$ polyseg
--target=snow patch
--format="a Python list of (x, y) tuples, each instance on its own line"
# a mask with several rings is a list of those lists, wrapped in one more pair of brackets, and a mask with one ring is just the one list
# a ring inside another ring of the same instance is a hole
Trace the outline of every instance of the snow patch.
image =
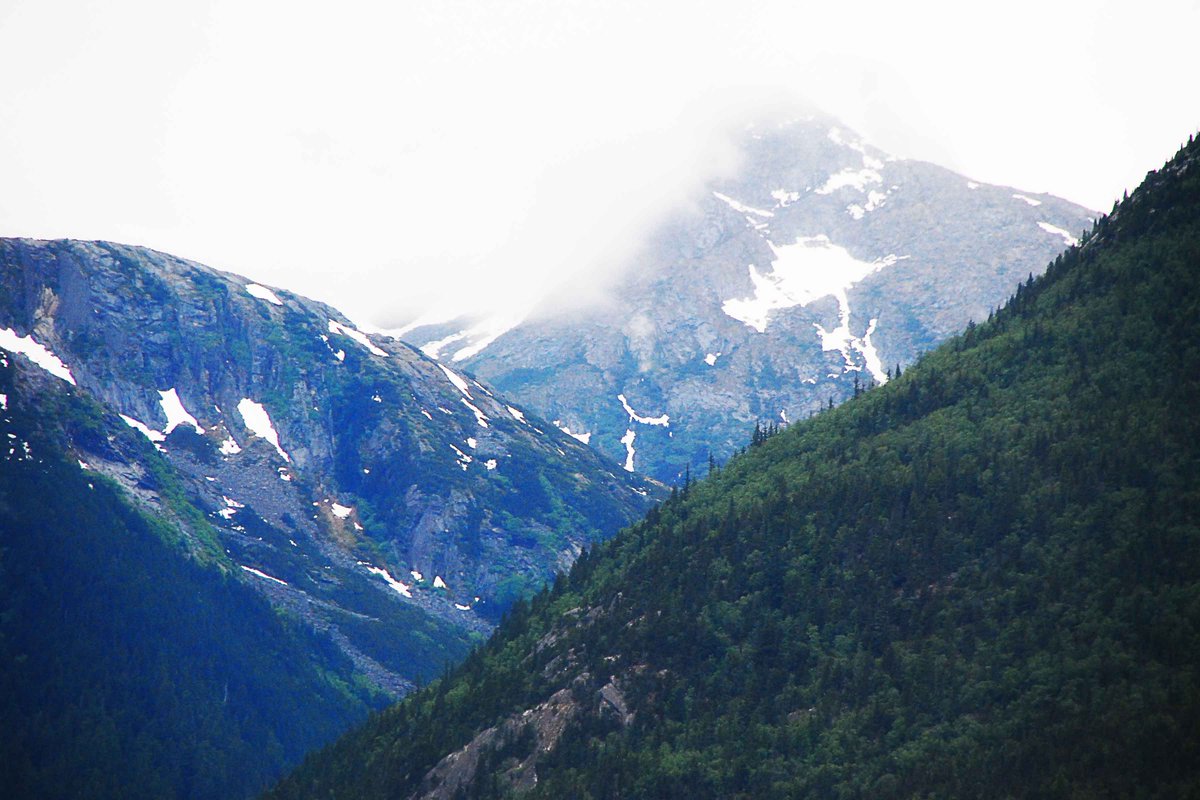
[(591, 432), (581, 432), (583, 433), (572, 432), (569, 427), (560, 424), (560, 422), (556, 420), (554, 423), (562, 432), (586, 445), (590, 444)]
[(468, 386), (465, 380), (452, 370), (441, 364), (437, 364), (452, 384), (468, 399), (473, 399)]
[(8, 398), (6, 394), (0, 392), (0, 410), (8, 410)]
[(447, 589), (448, 587), (447, 585), (441, 577), (442, 576), (435, 576), (432, 584), (434, 588)]
[(36, 365), (50, 374), (76, 386), (76, 382), (69, 368), (49, 349), (35, 341), (31, 335), (19, 337), (12, 328), (2, 328), (0, 332), (0, 348), (23, 355)]
[(234, 455), (241, 452), (241, 448), (233, 437), (230, 435), (220, 444), (220, 452), (224, 455)]
[(278, 306), (282, 306), (283, 304), (279, 297), (272, 291), (265, 287), (255, 283), (250, 283), (245, 286), (246, 292), (255, 297), (266, 301)]
[(151, 429), (142, 422), (124, 414), (120, 414), (121, 419), (129, 426), (139, 431), (159, 449), (158, 443), (164, 441), (165, 437), (161, 432)]
[(381, 576), (390, 587), (398, 593), (407, 598), (413, 597), (409, 587), (393, 578), (386, 569), (374, 566), (360, 562), (366, 569), (370, 573)]
[(1062, 237), (1067, 246), (1076, 246), (1078, 243), (1078, 239), (1072, 236), (1068, 231), (1048, 223), (1039, 221), (1037, 224), (1045, 232)]
[(264, 579), (269, 580), (284, 586), (288, 586), (288, 583), (280, 579), (267, 574), (257, 569), (244, 565), (239, 565), (241, 569)]
[(669, 427), (669, 416), (666, 414), (656, 417), (644, 417), (637, 414), (630, 406), (624, 394), (618, 394), (617, 398), (621, 403), (628, 415), (630, 420), (643, 424), (655, 426)]
[(458, 457), (457, 461), (462, 470), (466, 471), (469, 465), (473, 460), (473, 458), (462, 451), (451, 443), (449, 446), (454, 450)]
[(887, 377), (874, 346), (869, 340), (875, 329), (878, 319), (872, 319), (863, 338), (853, 336), (850, 330), (850, 308), (845, 290), (838, 290), (835, 295), (839, 305), (839, 326), (828, 331), (818, 324), (814, 324), (822, 344), (822, 351), (839, 351), (844, 361), (843, 373), (851, 371), (861, 371), (861, 367), (856, 364), (851, 354), (851, 350), (856, 350), (863, 355), (868, 370), (880, 385), (887, 383)]
[(448, 314), (441, 310), (420, 315), (401, 327), (392, 329), (386, 329), (373, 326), (359, 326), (377, 334), (388, 336), (393, 339), (402, 339), (404, 335), (420, 327), (439, 324), (451, 321), (455, 317), (453, 313)]
[(489, 427), (488, 418), (482, 411), (471, 402), (465, 398), (460, 398), (460, 402), (471, 410), (475, 416), (477, 423), (480, 427), (487, 428)]
[(823, 351), (837, 351), (841, 353), (845, 364), (844, 372), (857, 368), (851, 357), (849, 350), (854, 340), (849, 328), (850, 314), (850, 309), (847, 296), (843, 289), (839, 289), (834, 293), (839, 305), (839, 323), (837, 327), (827, 331), (822, 325), (814, 323), (821, 341)]
[(714, 191), (712, 193), (715, 197), (728, 205), (734, 210), (744, 214), (753, 214), (761, 217), (768, 218), (775, 217), (772, 212), (751, 207), (741, 203), (721, 193)]
[(839, 189), (848, 187), (853, 188), (861, 192), (866, 192), (868, 184), (882, 184), (882, 176), (873, 168), (865, 167), (861, 169), (846, 168), (837, 173), (830, 175), (823, 185), (814, 190), (816, 194), (828, 195)]
[[(533, 307), (533, 303), (525, 303), (519, 308), (485, 318), (471, 326), (440, 339), (428, 342), (419, 348), (423, 353), (433, 359), (439, 359), (446, 348), (453, 344), (461, 345), (451, 354), (451, 361), (459, 362), (478, 354), (500, 337), (524, 321)], [(434, 314), (421, 317), (392, 334), (395, 339), (418, 327), (450, 321), (443, 314)]]
[(524, 423), (526, 422), (525, 415), (520, 411), (516, 409), (511, 406), (506, 406), (507, 410), (513, 418), (520, 422)]
[(489, 459), (485, 462), (485, 466), (488, 471), (491, 471), (496, 469), (498, 465), (497, 459)]
[(352, 507), (342, 505), (334, 501), (330, 506), (332, 514), (336, 517), (343, 520), (347, 519), (353, 510)]
[(415, 570), (410, 570), (410, 574), (416, 582), (423, 582), (424, 578), (422, 573), (414, 569)]
[(452, 361), (457, 362), (464, 360), (478, 354), (504, 334), (516, 327), (528, 317), (528, 311), (523, 310), (514, 313), (500, 314), (486, 319), (463, 332), (466, 339), (471, 342), (468, 346), (458, 349), (452, 356)]
[(475, 449), (477, 448), (477, 440), (473, 437), (469, 437), (466, 439), (466, 443), (470, 448)]
[(331, 319), (328, 322), (328, 330), (332, 333), (339, 333), (350, 338), (364, 347), (374, 355), (382, 357), (388, 357), (387, 353), (373, 344), (365, 334), (353, 328), (342, 325)]
[(714, 366), (717, 360), (723, 353), (708, 353), (705, 357), (705, 363), (710, 366)]
[(826, 235), (812, 237), (798, 237), (794, 244), (779, 247), (767, 241), (775, 256), (769, 273), (760, 273), (753, 264), (748, 267), (754, 290), (753, 297), (726, 300), (722, 306), (723, 312), (760, 332), (765, 332), (771, 311), (798, 306), (804, 306), (822, 297), (836, 295), (865, 277), (905, 258), (892, 255), (869, 262), (857, 260), (842, 247), (832, 244)]
[(967, 181), (966, 184), (967, 188), (973, 190), (978, 189), (980, 185), (979, 183), (972, 181)]
[(455, 608), (461, 611), (467, 611), (471, 610), (471, 606), (462, 604), (456, 602), (454, 604)]
[(863, 210), (869, 213), (879, 208), (885, 204), (888, 197), (887, 193), (871, 190), (867, 194), (867, 203), (863, 206)]
[(204, 434), (205, 430), (198, 423), (194, 416), (187, 412), (180, 399), (175, 388), (164, 391), (159, 391), (161, 407), (168, 421), (166, 426), (163, 430), (163, 434), (170, 434), (179, 424), (188, 424), (199, 434)]
[(426, 410), (425, 409), (421, 409), (421, 413), (428, 419), (432, 422), (433, 418), (432, 415)]
[(624, 469), (629, 472), (634, 472), (634, 463), (635, 453), (634, 444), (636, 437), (636, 433), (631, 429), (627, 429), (626, 433), (619, 441), (626, 446), (626, 459), (624, 465)]
[(1042, 202), (1033, 198), (1020, 194), (1013, 194), (1012, 197), (1022, 201), (1034, 207), (1040, 206)]
[(221, 497), (226, 506), (215, 513), (219, 516), (226, 520), (231, 520), (238, 510), (245, 508), (244, 504), (225, 496)]
[(466, 338), (466, 331), (461, 331), (438, 340), (428, 342), (420, 347), (421, 352), (431, 358), (436, 359), (438, 358), (442, 349), (448, 345)]
[(888, 379), (880, 358), (874, 345), (871, 341), (871, 336), (875, 331), (878, 322), (878, 318), (872, 318), (864, 335), (854, 346), (862, 353), (868, 370), (879, 385), (885, 385)]
[(271, 421), (263, 405), (244, 397), (238, 404), (237, 409), (247, 429), (253, 434), (268, 441), (286, 461), (290, 463), (290, 457), (283, 449), (280, 444), (278, 434)]
[(800, 197), (800, 193), (791, 191), (784, 191), (782, 188), (770, 191), (770, 196), (777, 201), (777, 207), (782, 208), (786, 207), (792, 203), (798, 201)]
[(476, 406), (465, 398), (460, 398), (460, 402), (470, 409), (476, 417), (477, 424), (484, 428), (489, 428), (488, 420), (489, 418)]

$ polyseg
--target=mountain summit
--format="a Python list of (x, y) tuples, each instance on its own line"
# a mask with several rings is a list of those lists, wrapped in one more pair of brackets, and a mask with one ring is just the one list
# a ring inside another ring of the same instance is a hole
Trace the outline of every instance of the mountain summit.
[(565, 315), (546, 308), (508, 331), (486, 324), (458, 329), (452, 324), (413, 329), (404, 337), (447, 363), (458, 363), (627, 468), (670, 483), (705, 467), (710, 455), (722, 461), (740, 445), (757, 422), (787, 424), (853, 395), (857, 384), (884, 383), (895, 368), (990, 312), (1017, 282), (1041, 271), (1050, 259), (1091, 224), (1095, 213), (1055, 197), (978, 183), (930, 163), (893, 158), (830, 117), (810, 116), (768, 126), (750, 125), (741, 136), (742, 163), (734, 176), (713, 182), (703, 194), (655, 229), (629, 263), (611, 265), (621, 275), (604, 302)]

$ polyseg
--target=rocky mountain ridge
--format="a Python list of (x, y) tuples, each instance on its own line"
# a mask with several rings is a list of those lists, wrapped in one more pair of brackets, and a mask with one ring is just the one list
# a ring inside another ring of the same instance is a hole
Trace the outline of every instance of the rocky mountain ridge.
[[(100, 242), (0, 240), (0, 346), (57, 359), (77, 387), (143, 435), (176, 474), (187, 503), (204, 514), (198, 521), (180, 517), (197, 550), (216, 546), (215, 557), (238, 567), (234, 573), (269, 599), (333, 638), (379, 685), (400, 694), (462, 652), (462, 641), (487, 631), (511, 601), (570, 564), (584, 546), (609, 536), (649, 505), (659, 488), (615, 471), (581, 444), (501, 399), (490, 389), (392, 339), (368, 337), (330, 307), (153, 251)], [(112, 478), (153, 509), (164, 501), (142, 485), (154, 468), (137, 455), (114, 458), (80, 447), (80, 461)]]
[(705, 470), (710, 456), (723, 460), (745, 443), (756, 422), (786, 424), (854, 395), (856, 384), (883, 383), (894, 370), (973, 321), (982, 321), (1019, 282), (1036, 273), (1090, 224), (1095, 213), (1055, 197), (977, 183), (933, 164), (896, 158), (870, 145), (835, 119), (814, 115), (777, 124), (749, 126), (742, 137), (743, 163), (734, 176), (712, 182), (704, 195), (657, 227), (629, 263), (611, 265), (622, 276), (602, 303), (564, 316), (545, 308), (498, 336), (495, 325), (450, 323), (407, 330), (404, 337), (449, 364), (460, 364), (625, 467), (670, 483)]

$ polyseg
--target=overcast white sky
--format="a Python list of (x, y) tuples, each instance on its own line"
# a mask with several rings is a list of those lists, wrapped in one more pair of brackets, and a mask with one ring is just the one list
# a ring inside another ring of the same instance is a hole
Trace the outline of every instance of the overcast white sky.
[(333, 303), (364, 324), (397, 325), (416, 310), (455, 304), (485, 308), (516, 305), (543, 286), (612, 266), (666, 208), (728, 163), (721, 132), (768, 101), (804, 96), (897, 155), (934, 160), (978, 180), (1048, 191), (1100, 210), (1164, 161), (1200, 124), (1195, 37), (1200, 28), (1200, 2), (1001, 2), (977, 12), (970, 3), (650, 0), (404, 0), (390, 3), (338, 2), (0, 0), (0, 235), (107, 239), (155, 247)]

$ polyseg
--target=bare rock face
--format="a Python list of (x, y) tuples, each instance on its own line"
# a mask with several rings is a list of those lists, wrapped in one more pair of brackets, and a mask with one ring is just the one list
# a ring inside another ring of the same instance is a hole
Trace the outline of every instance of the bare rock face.
[(528, 667), (541, 673), (551, 685), (563, 687), (549, 693), (544, 699), (478, 732), (465, 745), (443, 757), (425, 776), (409, 800), (448, 800), (470, 792), (478, 781), (493, 776), (506, 790), (518, 795), (537, 786), (539, 764), (554, 756), (568, 731), (581, 724), (623, 729), (633, 723), (636, 713), (626, 695), (625, 683), (640, 679), (644, 683), (645, 665), (619, 666), (619, 657), (610, 653), (599, 660), (620, 673), (601, 677), (580, 666), (588, 654), (577, 646), (578, 637), (601, 619), (612, 616), (621, 599), (619, 594), (608, 606), (569, 610), (536, 644), (526, 660)]
[(689, 469), (703, 471), (710, 455), (721, 460), (746, 443), (756, 422), (786, 424), (853, 395), (855, 383), (884, 382), (891, 371), (1000, 305), (1031, 274), (1039, 274), (1095, 214), (1059, 198), (977, 183), (933, 164), (892, 158), (832, 119), (816, 116), (745, 131), (743, 164), (736, 176), (718, 182), (652, 233), (631, 262), (611, 266), (623, 276), (605, 302), (589, 310), (562, 315), (546, 308), (475, 354), (445, 326), (414, 330), (405, 336), (417, 346), (452, 338), (438, 356), (462, 365), (631, 470), (673, 483)]
[(216, 531), (219, 555), (237, 576), (267, 595), (275, 605), (326, 634), (376, 683), (398, 693), (435, 673), (496, 621), (510, 603), (570, 563), (583, 547), (609, 536), (646, 510), (662, 487), (615, 469), (593, 451), (458, 369), (445, 368), (401, 341), (364, 334), (334, 308), (154, 251), (100, 242), (0, 240), (0, 327), (15, 337), (29, 336), (69, 365), (79, 390), (95, 400), (118, 429), (144, 433), (141, 451), (80, 443), (80, 457), (111, 476), (142, 502), (162, 505), (162, 490), (144, 483), (157, 470), (170, 469), (180, 497), (203, 517), (188, 524)]
[[(540, 757), (553, 752), (568, 725), (580, 715), (583, 707), (575, 698), (571, 687), (556, 692), (545, 701), (505, 720), (502, 724), (482, 731), (461, 749), (448, 755), (426, 775), (420, 790), (412, 796), (412, 800), (450, 800), (485, 772), (498, 766), (501, 778), (516, 793), (527, 791), (537, 784), (537, 763)], [(586, 675), (575, 682), (577, 686), (587, 683)], [(499, 757), (499, 765), (489, 763)]]

